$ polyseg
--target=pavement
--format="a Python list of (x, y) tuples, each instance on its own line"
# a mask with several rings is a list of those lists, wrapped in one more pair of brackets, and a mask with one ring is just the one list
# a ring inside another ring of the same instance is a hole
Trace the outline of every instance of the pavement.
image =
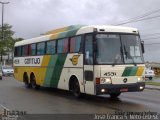
[[(146, 89), (156, 90), (160, 90), (160, 86), (150, 85), (146, 85), (145, 88)], [(154, 82), (160, 83), (160, 77), (155, 77), (151, 80), (146, 79), (148, 80), (145, 81)]]
[(160, 86), (148, 85), (147, 86), (146, 84), (145, 89), (157, 90), (160, 90)]

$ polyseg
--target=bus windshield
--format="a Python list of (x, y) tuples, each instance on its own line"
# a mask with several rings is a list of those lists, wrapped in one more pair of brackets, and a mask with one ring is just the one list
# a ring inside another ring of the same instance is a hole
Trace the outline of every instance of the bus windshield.
[(97, 34), (96, 37), (97, 41), (97, 45), (96, 62), (98, 64), (137, 64), (144, 63), (143, 57), (142, 56), (141, 47), (141, 43), (138, 35), (128, 35), (122, 34), (124, 35), (116, 34)]

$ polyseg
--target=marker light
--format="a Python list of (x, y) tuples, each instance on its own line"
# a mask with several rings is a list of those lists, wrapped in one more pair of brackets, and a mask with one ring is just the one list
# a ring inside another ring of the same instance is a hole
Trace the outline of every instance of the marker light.
[(100, 84), (100, 78), (96, 78), (96, 84)]

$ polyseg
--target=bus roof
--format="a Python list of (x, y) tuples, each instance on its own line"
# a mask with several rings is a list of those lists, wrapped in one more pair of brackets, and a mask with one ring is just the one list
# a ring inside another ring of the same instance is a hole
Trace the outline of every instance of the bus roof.
[(47, 32), (42, 36), (30, 39), (23, 40), (19, 42), (17, 42), (16, 41), (15, 46), (19, 46), (29, 44), (40, 42), (43, 42), (44, 41), (58, 39), (68, 37), (78, 35), (86, 33), (91, 33), (95, 31), (96, 30), (98, 32), (106, 32), (110, 33), (108, 32), (115, 33), (113, 32), (118, 33), (131, 33), (138, 34), (138, 30), (135, 28), (126, 27), (116, 26), (100, 25), (71, 25), (73, 26), (68, 26), (63, 28), (52, 30)]

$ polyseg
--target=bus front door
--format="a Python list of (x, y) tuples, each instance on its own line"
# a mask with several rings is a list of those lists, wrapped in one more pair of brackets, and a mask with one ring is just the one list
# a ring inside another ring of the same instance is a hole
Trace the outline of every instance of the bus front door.
[(84, 79), (85, 85), (84, 89), (85, 93), (94, 95), (94, 77), (92, 76), (94, 76), (93, 72), (94, 74), (93, 67), (93, 36), (90, 34), (89, 34), (85, 36), (85, 48), (84, 63)]

